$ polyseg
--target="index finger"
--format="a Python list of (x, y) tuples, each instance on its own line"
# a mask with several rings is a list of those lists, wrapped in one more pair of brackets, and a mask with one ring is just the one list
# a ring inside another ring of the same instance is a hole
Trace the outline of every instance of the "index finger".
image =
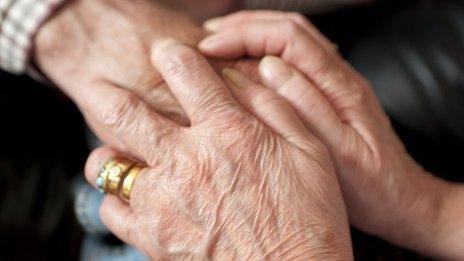
[(164, 39), (156, 43), (153, 48), (152, 57), (153, 62), (169, 86), (172, 92), (178, 100), (194, 125), (214, 115), (216, 120), (224, 112), (231, 111), (238, 108), (238, 104), (230, 94), (225, 84), (213, 68), (209, 64), (203, 56), (191, 48), (177, 42), (171, 39)]
[(377, 111), (381, 108), (374, 103), (373, 96), (367, 85), (353, 69), (337, 55), (329, 51), (295, 22), (283, 19), (278, 20), (258, 20), (252, 23), (229, 28), (212, 35), (201, 42), (198, 46), (202, 52), (212, 57), (235, 58), (247, 55), (258, 57), (266, 55), (274, 55), (279, 56), (286, 62), (301, 72), (316, 85), (318, 89), (335, 109), (341, 118), (351, 119), (363, 111), (366, 101), (376, 106), (370, 106)]
[(323, 47), (332, 52), (337, 52), (337, 46), (333, 43), (316, 28), (306, 17), (299, 13), (295, 12), (289, 12), (273, 10), (244, 10), (224, 16), (210, 19), (204, 23), (204, 27), (209, 30), (215, 32), (221, 31), (228, 28), (247, 24), (259, 20), (264, 20), (289, 19), (299, 25), (315, 38)]

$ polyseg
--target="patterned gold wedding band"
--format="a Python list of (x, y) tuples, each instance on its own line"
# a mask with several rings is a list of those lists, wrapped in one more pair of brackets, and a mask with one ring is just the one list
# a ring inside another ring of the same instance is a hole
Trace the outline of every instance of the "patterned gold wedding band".
[(99, 189), (101, 193), (106, 193), (117, 196), (119, 195), (119, 192), (122, 181), (128, 172), (135, 164), (137, 163), (133, 161), (126, 158), (120, 157), (116, 157), (107, 162), (100, 170), (99, 174), (96, 180), (96, 184)]

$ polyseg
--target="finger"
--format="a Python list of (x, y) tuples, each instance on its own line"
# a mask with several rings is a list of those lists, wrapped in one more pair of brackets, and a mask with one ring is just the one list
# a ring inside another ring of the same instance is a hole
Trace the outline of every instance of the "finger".
[(112, 159), (116, 157), (119, 153), (112, 149), (108, 147), (100, 147), (91, 152), (91, 154), (89, 155), (85, 165), (85, 175), (87, 182), (96, 188), (98, 187), (96, 184), (96, 180), (99, 175), (100, 171), (104, 165)]
[(121, 240), (128, 244), (133, 245), (138, 242), (137, 237), (138, 230), (137, 227), (136, 217), (129, 206), (117, 198), (109, 196), (106, 196), (104, 199), (100, 208), (100, 217), (103, 223), (106, 227), (109, 230), (117, 237)]
[(154, 155), (164, 152), (168, 144), (172, 144), (174, 138), (178, 133), (180, 126), (158, 114), (152, 110), (137, 96), (128, 91), (105, 82), (99, 82), (87, 86), (83, 86), (81, 90), (77, 90), (73, 92), (73, 98), (86, 115), (91, 115), (92, 120), (99, 123), (98, 125), (104, 129), (105, 133), (111, 135), (111, 140), (120, 140), (136, 155), (140, 157), (150, 164)]
[(281, 55), (287, 49), (300, 54), (305, 50), (294, 49), (292, 45), (295, 39), (305, 39), (309, 36), (300, 25), (288, 20), (258, 20), (247, 24), (240, 24), (236, 26), (227, 28), (205, 38), (199, 44), (199, 49), (204, 53), (210, 56), (221, 58), (237, 58), (246, 55), (260, 57), (266, 54), (273, 55)]
[(275, 132), (287, 140), (297, 145), (298, 145), (302, 138), (307, 138), (311, 136), (303, 124), (289, 104), (285, 100), (270, 89), (255, 83), (243, 74), (236, 70), (227, 68), (222, 72), (231, 87), (232, 92), (240, 104), (241, 104), (255, 116)]
[(299, 13), (295, 12), (288, 12), (269, 10), (261, 10), (251, 11), (247, 10), (238, 12), (221, 17), (214, 18), (206, 21), (204, 24), (205, 29), (213, 32), (217, 32), (231, 27), (235, 27), (248, 24), (258, 20), (283, 20), (287, 19), (292, 21), (301, 26), (306, 32), (310, 34), (325, 48), (329, 51), (334, 52), (338, 51), (338, 47), (334, 44), (315, 27), (306, 17)]
[(188, 115), (193, 125), (206, 119), (211, 115), (219, 116), (222, 112), (227, 111), (233, 108), (237, 109), (236, 101), (232, 98), (226, 87), (221, 79), (204, 58), (198, 53), (192, 49), (173, 40), (169, 39), (160, 41), (153, 46), (152, 59), (157, 68)]
[[(85, 168), (85, 176), (88, 182), (94, 187), (98, 188), (96, 182), (100, 172), (103, 167), (111, 160), (117, 157), (121, 157), (126, 158), (134, 162), (134, 167), (136, 164), (140, 164), (138, 160), (133, 158), (128, 155), (123, 155), (119, 152), (108, 147), (101, 147), (94, 150), (89, 156), (86, 163)], [(138, 174), (132, 186), (130, 193), (130, 205), (132, 206), (138, 202), (140, 197), (146, 197), (144, 192), (148, 184), (147, 180), (149, 175), (148, 174), (149, 168), (147, 167), (141, 170)]]
[(267, 56), (260, 62), (260, 72), (263, 83), (276, 91), (281, 96), (288, 100), (304, 123), (306, 127), (327, 145), (332, 149), (336, 149), (342, 141), (346, 126), (343, 124), (333, 108), (327, 100), (310, 81), (309, 81), (299, 72), (293, 69), (278, 58), (274, 56)]
[[(310, 35), (305, 32), (300, 26), (288, 21), (259, 21), (252, 24), (228, 29), (206, 39), (200, 45), (201, 50), (205, 53), (212, 56), (233, 58), (248, 55), (259, 57), (267, 54), (279, 56), (286, 62), (300, 71), (313, 82), (334, 108), (342, 119), (347, 121), (359, 114), (361, 107), (368, 107), (363, 104), (366, 100), (364, 94), (369, 93), (367, 86), (359, 80), (360, 78), (346, 63), (337, 56), (327, 51)], [(370, 94), (368, 100), (373, 100)]]

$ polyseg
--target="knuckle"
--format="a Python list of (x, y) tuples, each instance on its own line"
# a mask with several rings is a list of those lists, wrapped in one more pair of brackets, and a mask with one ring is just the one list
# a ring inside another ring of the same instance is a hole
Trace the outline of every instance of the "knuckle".
[(295, 21), (297, 23), (303, 24), (308, 23), (309, 23), (309, 21), (305, 16), (300, 13), (296, 12), (290, 12), (289, 14), (288, 12), (288, 17)]
[(169, 55), (171, 58), (166, 61), (166, 67), (169, 74), (179, 78), (188, 73), (194, 75), (194, 72), (199, 70), (201, 68), (202, 64), (200, 56), (193, 50), (187, 47), (179, 47)]
[(362, 90), (360, 90), (354, 89), (352, 99), (353, 105), (359, 106), (363, 106), (367, 101), (365, 100), (367, 100), (365, 92)]
[(198, 115), (203, 115), (202, 118), (207, 119), (211, 119), (216, 120), (220, 117), (224, 117), (231, 112), (235, 111), (234, 101), (228, 98), (228, 94), (226, 90), (215, 90), (211, 88), (210, 92), (206, 93), (202, 96), (197, 97), (196, 103), (197, 105), (194, 110), (193, 114)]
[(134, 94), (126, 94), (122, 95), (118, 95), (111, 104), (113, 106), (108, 106), (103, 113), (103, 121), (104, 125), (112, 129), (120, 130), (124, 128), (129, 126), (130, 120), (135, 113), (138, 109), (140, 105), (140, 99)]
[(352, 80), (346, 73), (341, 70), (336, 69), (333, 62), (327, 61), (322, 61), (311, 73), (310, 71), (310, 76), (314, 79), (317, 85), (321, 88), (323, 92), (328, 98), (332, 102), (338, 106), (340, 106), (346, 102), (349, 106), (353, 105), (353, 101), (352, 97), (354, 94), (358, 95), (358, 91), (353, 91), (353, 88), (355, 85)]
[[(243, 137), (243, 132), (244, 126), (247, 126), (249, 122), (251, 117), (247, 117), (249, 116), (241, 110), (232, 109), (224, 107), (220, 108), (217, 108), (213, 115), (205, 121), (200, 125), (198, 125), (196, 133), (201, 132), (202, 137), (206, 138), (214, 143), (219, 146), (225, 145), (222, 143), (224, 139), (229, 140), (236, 134), (240, 133), (239, 137)], [(217, 140), (221, 143), (216, 144)]]
[(326, 58), (324, 53), (320, 50), (315, 50), (313, 54), (313, 58), (316, 65), (314, 70), (312, 70), (311, 75), (315, 80), (316, 78), (318, 82), (321, 81), (325, 81), (330, 75), (333, 79), (334, 78), (340, 77), (339, 73), (335, 72), (334, 71), (334, 67), (332, 66), (332, 62), (327, 59)]
[(356, 108), (365, 106), (368, 102), (368, 95), (364, 86), (360, 85), (354, 80), (348, 76), (344, 75), (345, 76), (340, 76), (339, 82), (345, 82), (346, 86), (347, 98), (349, 98), (349, 103), (351, 106), (356, 107)]
[(147, 138), (148, 136), (147, 144), (151, 149), (148, 150), (146, 157), (147, 163), (151, 166), (156, 166), (160, 164), (160, 151), (167, 155), (172, 155), (174, 149), (173, 144), (178, 144), (176, 138), (180, 137), (177, 134), (178, 130), (174, 128), (162, 128), (156, 130), (156, 133), (148, 133)]
[(302, 29), (298, 23), (291, 19), (285, 19), (281, 22), (281, 26), (284, 32), (287, 32), (288, 35), (293, 36), (293, 37), (298, 36), (304, 33), (303, 29)]

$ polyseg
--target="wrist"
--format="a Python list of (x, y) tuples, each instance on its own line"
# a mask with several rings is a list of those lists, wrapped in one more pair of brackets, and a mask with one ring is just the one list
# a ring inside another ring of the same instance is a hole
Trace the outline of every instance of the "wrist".
[(32, 61), (42, 74), (47, 74), (44, 64), (47, 64), (48, 60), (52, 60), (65, 54), (62, 46), (66, 46), (69, 40), (74, 38), (72, 32), (69, 26), (73, 23), (66, 14), (70, 12), (80, 1), (76, 1), (67, 1), (58, 9), (41, 25), (36, 34), (34, 40), (34, 47), (32, 51)]
[[(464, 197), (463, 191), (457, 189), (455, 185), (434, 176), (421, 169), (410, 176), (409, 183), (406, 187), (405, 193), (407, 193), (406, 199), (398, 208), (393, 221), (387, 227), (385, 234), (381, 236), (394, 243), (429, 256), (444, 258), (457, 258), (458, 244), (461, 246), (463, 238), (459, 241), (455, 241), (457, 233), (452, 233), (458, 229), (457, 222), (459, 218), (456, 212), (459, 211), (456, 207), (456, 198), (459, 196)], [(460, 228), (464, 226), (464, 222), (461, 222)], [(463, 253), (461, 249), (461, 259)], [(459, 210), (464, 211), (463, 207)]]
[(455, 260), (464, 260), (464, 249), (463, 245), (464, 239), (464, 186), (456, 184), (448, 183), (446, 191), (444, 193), (442, 204), (435, 225), (435, 241), (437, 241), (437, 252), (436, 257)]

